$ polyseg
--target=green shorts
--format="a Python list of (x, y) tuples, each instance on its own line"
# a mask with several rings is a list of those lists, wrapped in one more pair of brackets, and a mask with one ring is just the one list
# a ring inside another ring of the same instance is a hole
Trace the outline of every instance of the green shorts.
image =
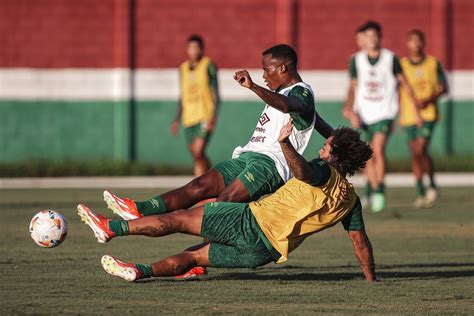
[(423, 122), (423, 125), (420, 129), (417, 125), (412, 125), (404, 127), (405, 132), (407, 136), (407, 140), (410, 142), (416, 139), (417, 138), (424, 138), (430, 141), (436, 122)]
[(391, 133), (393, 120), (387, 120), (382, 120), (370, 125), (364, 124), (362, 124), (361, 129), (363, 133), (363, 135), (366, 141), (370, 142), (374, 139), (373, 138), (376, 133), (382, 133), (388, 135)]
[(201, 232), (201, 236), (210, 240), (209, 259), (212, 267), (231, 268), (253, 268), (264, 265), (270, 262), (278, 260), (280, 256), (277, 251), (273, 248), (259, 226), (248, 204), (244, 203), (222, 202), (213, 202), (205, 204)]
[(206, 122), (200, 122), (198, 124), (184, 128), (184, 132), (186, 140), (186, 142), (189, 146), (196, 138), (201, 138), (206, 140), (207, 141), (211, 135), (212, 134), (205, 129)]
[(275, 192), (280, 187), (284, 184), (284, 183), (280, 176), (273, 160), (269, 157), (260, 153), (250, 152), (246, 152), (237, 158), (224, 161), (217, 164), (214, 168), (217, 171), (224, 177), (224, 181), (226, 186), (233, 182), (235, 179), (240, 179), (249, 192), (252, 200), (256, 200), (262, 196)]

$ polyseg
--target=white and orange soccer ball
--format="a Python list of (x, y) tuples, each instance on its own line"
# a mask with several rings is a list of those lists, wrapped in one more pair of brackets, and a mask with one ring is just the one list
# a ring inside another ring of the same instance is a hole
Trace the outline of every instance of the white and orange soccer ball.
[(65, 240), (67, 233), (68, 229), (66, 220), (62, 215), (55, 211), (49, 210), (43, 210), (36, 214), (32, 219), (30, 223), (29, 230), (32, 238), (35, 242), (39, 246), (47, 248), (51, 248), (55, 247), (59, 245)]

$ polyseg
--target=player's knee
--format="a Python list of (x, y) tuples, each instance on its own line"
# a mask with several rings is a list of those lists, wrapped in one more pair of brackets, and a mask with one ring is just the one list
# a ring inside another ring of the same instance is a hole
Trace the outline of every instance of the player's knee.
[(236, 190), (232, 190), (230, 191), (222, 192), (216, 199), (217, 202), (237, 202), (241, 201), (241, 192), (240, 192)]
[(187, 191), (196, 196), (206, 195), (209, 191), (210, 190), (208, 181), (207, 181), (201, 176), (194, 179), (189, 183), (186, 186)]

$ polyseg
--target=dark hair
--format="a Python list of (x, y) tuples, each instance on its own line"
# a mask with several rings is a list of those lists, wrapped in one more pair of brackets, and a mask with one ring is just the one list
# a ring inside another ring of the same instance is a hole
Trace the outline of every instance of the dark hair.
[(280, 44), (265, 50), (262, 54), (262, 56), (266, 55), (271, 54), (273, 58), (280, 59), (287, 65), (292, 65), (295, 69), (297, 66), (297, 54), (295, 50), (290, 46), (285, 44)]
[(378, 23), (374, 21), (370, 20), (368, 21), (360, 27), (361, 32), (364, 32), (370, 29), (376, 31), (379, 36), (383, 35), (382, 34), (382, 29), (379, 23)]
[(360, 139), (360, 133), (352, 128), (346, 127), (339, 127), (332, 132), (331, 136), (333, 136), (331, 143), (330, 164), (334, 165), (338, 170), (344, 174), (352, 175), (357, 171), (364, 168), (367, 162), (372, 156), (373, 152), (368, 143), (367, 143)]
[(421, 30), (417, 29), (413, 29), (408, 32), (408, 36), (409, 36), (413, 35), (418, 36), (422, 43), (425, 43), (425, 36), (423, 32)]
[(361, 33), (365, 31), (364, 28), (365, 25), (360, 25), (362, 26), (357, 27), (357, 30), (356, 28), (355, 34)]
[(197, 42), (201, 49), (205, 48), (204, 47), (204, 41), (202, 37), (198, 34), (193, 34), (189, 36), (187, 40), (187, 43), (192, 42)]

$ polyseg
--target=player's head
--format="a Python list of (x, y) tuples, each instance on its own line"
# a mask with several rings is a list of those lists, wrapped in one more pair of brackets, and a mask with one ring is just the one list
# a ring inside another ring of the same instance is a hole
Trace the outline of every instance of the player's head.
[(382, 34), (382, 29), (379, 23), (378, 23), (374, 21), (367, 21), (361, 28), (365, 35), (366, 43), (368, 49), (376, 49), (380, 48), (380, 42)]
[(203, 56), (204, 48), (204, 42), (203, 38), (199, 35), (198, 34), (194, 34), (190, 36), (189, 36), (186, 43), (186, 51), (188, 55), (189, 60), (193, 61), (197, 61)]
[(297, 69), (297, 55), (295, 51), (291, 46), (284, 44), (280, 44), (263, 51), (262, 56), (263, 78), (270, 89), (275, 90), (282, 85), (288, 76), (291, 76), (295, 74)]
[(352, 128), (346, 127), (341, 127), (334, 130), (330, 137), (326, 141), (323, 147), (319, 152), (320, 158), (326, 161), (344, 174), (352, 175), (357, 171), (365, 167), (366, 163), (372, 156), (372, 150), (368, 144), (360, 139), (360, 133)]
[(425, 38), (424, 34), (422, 31), (415, 29), (408, 31), (407, 38), (407, 46), (410, 53), (422, 54), (424, 52)]
[(365, 50), (367, 45), (366, 42), (366, 38), (365, 33), (362, 27), (362, 26), (357, 28), (355, 34), (356, 40), (356, 44), (360, 50)]

